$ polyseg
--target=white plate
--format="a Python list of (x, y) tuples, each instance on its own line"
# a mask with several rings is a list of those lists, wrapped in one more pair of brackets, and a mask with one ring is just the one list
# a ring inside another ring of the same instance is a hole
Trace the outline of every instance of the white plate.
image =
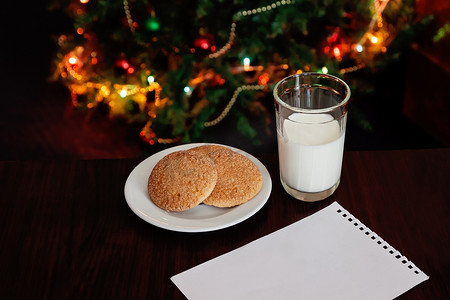
[(261, 162), (251, 155), (239, 149), (223, 145), (245, 156), (255, 163), (261, 173), (263, 180), (262, 188), (257, 195), (247, 202), (238, 206), (230, 208), (219, 208), (201, 204), (194, 208), (183, 212), (168, 212), (157, 207), (151, 200), (148, 194), (148, 178), (153, 168), (159, 160), (170, 153), (181, 150), (185, 150), (194, 147), (204, 145), (204, 143), (198, 143), (196, 144), (186, 144), (163, 150), (149, 157), (136, 166), (127, 179), (124, 190), (126, 200), (131, 210), (144, 220), (156, 226), (170, 230), (184, 232), (203, 232), (216, 230), (228, 227), (234, 225), (243, 221), (250, 217), (262, 208), (267, 201), (271, 192), (272, 186), (271, 178), (266, 168)]

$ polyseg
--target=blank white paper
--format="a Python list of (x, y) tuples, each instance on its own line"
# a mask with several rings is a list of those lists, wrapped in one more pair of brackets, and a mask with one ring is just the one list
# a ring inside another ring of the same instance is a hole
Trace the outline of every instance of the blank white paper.
[(344, 299), (392, 299), (402, 294), (416, 285), (428, 279), (427, 275), (338, 204), (336, 201), (318, 212), (295, 223), (237, 249), (206, 262), (170, 278), (188, 299)]

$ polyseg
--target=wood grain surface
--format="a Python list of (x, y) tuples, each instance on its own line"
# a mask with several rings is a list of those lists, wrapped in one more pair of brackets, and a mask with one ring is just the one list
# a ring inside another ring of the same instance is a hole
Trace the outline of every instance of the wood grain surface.
[(171, 276), (239, 247), (303, 218), (336, 201), (431, 277), (398, 298), (401, 299), (447, 299), (450, 294), (450, 234), (450, 149), (431, 149), (424, 150), (345, 152), (341, 184), (333, 196), (321, 202), (307, 203), (295, 200), (284, 191), (279, 180), (277, 155), (273, 154), (257, 156), (268, 169), (273, 181), (272, 193), (266, 205), (256, 214), (244, 222), (222, 230), (203, 233), (179, 233), (158, 228), (142, 220), (132, 212), (125, 201), (123, 189), (128, 175), (140, 161), (135, 159), (0, 162), (1, 209), (0, 214), (0, 299), (105, 299), (184, 299), (183, 295), (170, 280)]

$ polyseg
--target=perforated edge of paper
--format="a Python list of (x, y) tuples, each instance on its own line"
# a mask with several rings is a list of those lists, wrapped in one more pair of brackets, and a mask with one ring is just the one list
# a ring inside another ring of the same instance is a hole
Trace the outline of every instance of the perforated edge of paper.
[(384, 240), (362, 222), (359, 220), (346, 210), (341, 207), (335, 211), (339, 214), (355, 227), (359, 230), (374, 242), (385, 250), (391, 255), (392, 255), (405, 266), (416, 274), (424, 274), (415, 264)]

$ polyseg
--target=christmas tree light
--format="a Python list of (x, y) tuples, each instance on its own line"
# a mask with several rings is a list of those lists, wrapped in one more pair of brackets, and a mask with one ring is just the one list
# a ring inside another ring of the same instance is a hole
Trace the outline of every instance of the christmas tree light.
[(260, 100), (254, 97), (256, 91), (270, 93), (271, 86), (283, 77), (296, 73), (315, 71), (342, 76), (379, 63), (397, 34), (406, 29), (410, 29), (414, 19), (414, 2), (410, 0), (377, 0), (351, 3), (340, 1), (319, 4), (311, 1), (285, 0), (259, 3), (237, 0), (231, 5), (225, 1), (210, 1), (202, 0), (179, 7), (170, 1), (150, 3), (144, 0), (139, 0), (111, 3), (106, 0), (90, 1), (69, 1), (67, 10), (74, 20), (74, 33), (60, 35), (57, 41), (60, 48), (55, 61), (55, 77), (64, 82), (71, 92), (73, 106), (94, 109), (100, 103), (107, 103), (112, 116), (119, 115), (144, 124), (140, 136), (148, 144), (201, 140), (204, 130), (216, 125), (232, 112), (240, 121), (239, 130), (251, 138), (254, 132), (246, 119), (246, 110)]

